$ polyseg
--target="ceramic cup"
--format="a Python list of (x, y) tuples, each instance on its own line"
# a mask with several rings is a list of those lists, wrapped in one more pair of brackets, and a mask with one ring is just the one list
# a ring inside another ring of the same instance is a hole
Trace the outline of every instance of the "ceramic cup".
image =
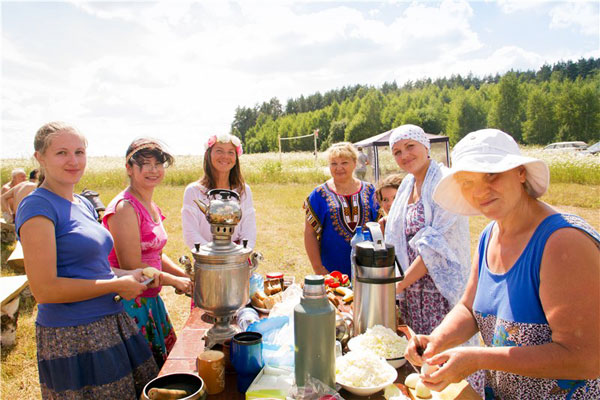
[(209, 395), (221, 393), (225, 388), (225, 357), (223, 352), (214, 350), (203, 351), (198, 357), (196, 361), (198, 374), (204, 381), (206, 386), (206, 390)]
[(261, 370), (263, 366), (262, 351), (262, 335), (257, 332), (241, 332), (234, 336), (231, 343), (231, 360), (237, 374), (237, 388), (240, 393), (245, 393), (252, 382)]
[(231, 344), (232, 339), (227, 339), (221, 344), (214, 347), (213, 349), (222, 351), (224, 353), (225, 363), (225, 373), (228, 374), (235, 373), (235, 371), (231, 362), (231, 356), (230, 352)]

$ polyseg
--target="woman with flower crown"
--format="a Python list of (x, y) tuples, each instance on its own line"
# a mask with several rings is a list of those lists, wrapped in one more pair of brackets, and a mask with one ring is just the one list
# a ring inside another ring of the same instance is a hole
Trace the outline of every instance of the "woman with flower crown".
[(236, 191), (240, 196), (242, 218), (240, 222), (235, 228), (232, 240), (239, 244), (243, 239), (247, 239), (249, 248), (254, 248), (256, 241), (256, 222), (251, 189), (245, 182), (241, 171), (239, 157), (243, 154), (242, 145), (239, 138), (230, 134), (225, 133), (217, 135), (212, 135), (205, 145), (205, 151), (203, 164), (204, 176), (199, 180), (191, 183), (185, 188), (182, 211), (182, 226), (184, 242), (190, 249), (194, 249), (195, 244), (203, 245), (213, 240), (210, 226), (205, 216), (194, 202), (195, 199), (207, 203), (208, 199), (207, 192), (213, 189), (226, 189)]

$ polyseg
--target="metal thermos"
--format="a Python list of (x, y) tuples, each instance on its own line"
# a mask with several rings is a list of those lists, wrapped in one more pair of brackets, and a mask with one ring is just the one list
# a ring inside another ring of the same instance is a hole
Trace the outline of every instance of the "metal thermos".
[(305, 279), (303, 294), (300, 302), (294, 309), (295, 370), (296, 386), (301, 387), (305, 386), (307, 377), (316, 378), (331, 388), (335, 388), (335, 358), (336, 324), (335, 310), (327, 298), (323, 276), (317, 275), (307, 275)]
[(395, 332), (397, 328), (397, 316), (395, 306), (395, 284), (405, 277), (400, 269), (400, 276), (396, 276), (395, 269), (395, 255), (394, 246), (385, 243), (378, 223), (370, 222), (367, 225), (374, 241), (364, 241), (356, 244), (356, 271), (354, 291), (354, 336), (364, 333), (369, 328), (376, 325), (382, 325), (391, 329)]

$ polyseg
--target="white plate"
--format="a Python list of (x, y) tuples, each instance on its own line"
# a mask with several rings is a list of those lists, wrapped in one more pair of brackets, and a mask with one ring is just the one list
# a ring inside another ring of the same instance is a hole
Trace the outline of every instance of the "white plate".
[(262, 308), (258, 307), (254, 305), (251, 306), (256, 310), (261, 313), (266, 314), (268, 315), (271, 311), (270, 309)]
[(350, 392), (359, 396), (368, 396), (378, 392), (385, 388), (387, 386), (394, 383), (397, 377), (397, 371), (394, 371), (393, 378), (386, 382), (380, 385), (372, 387), (358, 387), (345, 384), (338, 381), (337, 383), (341, 385), (344, 389)]

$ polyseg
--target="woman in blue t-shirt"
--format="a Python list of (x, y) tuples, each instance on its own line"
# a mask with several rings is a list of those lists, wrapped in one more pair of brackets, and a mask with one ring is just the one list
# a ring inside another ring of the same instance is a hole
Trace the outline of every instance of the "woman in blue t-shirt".
[(141, 271), (111, 270), (107, 257), (113, 245), (111, 234), (97, 222), (97, 214), (89, 201), (72, 192), (85, 171), (87, 141), (76, 129), (61, 122), (53, 122), (40, 127), (34, 141), (35, 155), (46, 177), (41, 186), (24, 199), (19, 206), (16, 227), (23, 248), (26, 272), (32, 293), (39, 304), (36, 325), (37, 356), (42, 398), (137, 399), (144, 385), (158, 373), (157, 366), (145, 341), (132, 319), (124, 312), (122, 304), (114, 300), (115, 293), (126, 299), (135, 298), (146, 289)]
[[(452, 168), (444, 174), (433, 195), (434, 200), (447, 210), (464, 215), (483, 215), (492, 220), (482, 233), (465, 293), (461, 300), (430, 335), (416, 335), (408, 346), (407, 359), (420, 365), (423, 361), (441, 368), (434, 372), (425, 373), (422, 380), (428, 386), (439, 390), (479, 369), (485, 370), (485, 398), (513, 400), (542, 399), (600, 399), (600, 366), (598, 362), (600, 326), (600, 235), (580, 217), (562, 213), (538, 199), (546, 192), (549, 182), (549, 169), (542, 160), (521, 155), (518, 145), (510, 135), (496, 129), (483, 129), (466, 135), (454, 148), (452, 155)], [(485, 347), (454, 347), (477, 332), (481, 333)], [(424, 349), (422, 357), (418, 355), (418, 347)]]

